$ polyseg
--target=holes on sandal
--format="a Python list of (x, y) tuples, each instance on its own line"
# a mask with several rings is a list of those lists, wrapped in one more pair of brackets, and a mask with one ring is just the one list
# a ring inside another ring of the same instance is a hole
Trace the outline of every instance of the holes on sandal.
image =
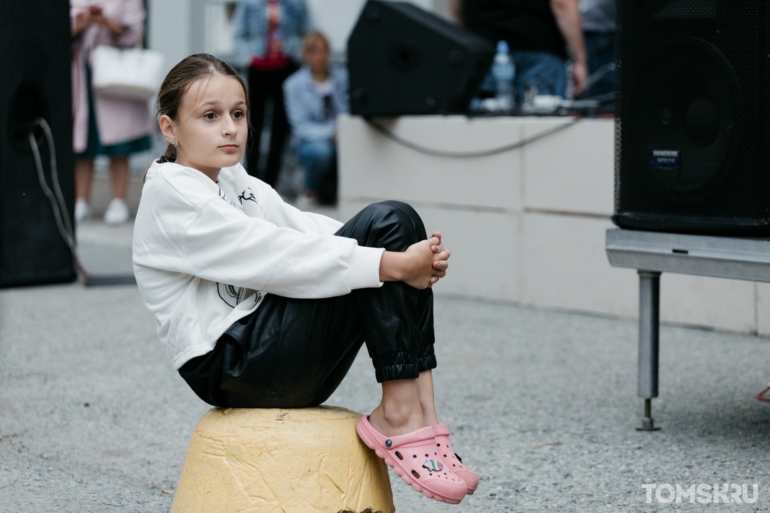
[(420, 476), (418, 472), (414, 470), (411, 471), (411, 472), (413, 476), (417, 479), (420, 479)]
[(404, 459), (400, 452), (398, 451), (396, 451), (395, 454), (398, 458), (399, 460), (403, 460)]

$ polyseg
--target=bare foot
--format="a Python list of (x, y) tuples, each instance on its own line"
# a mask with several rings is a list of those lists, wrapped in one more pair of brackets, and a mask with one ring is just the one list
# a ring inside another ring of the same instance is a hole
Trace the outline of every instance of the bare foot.
[(369, 415), (369, 421), (376, 430), (383, 435), (388, 436), (396, 436), (409, 433), (427, 426), (424, 420), (422, 413), (419, 409), (419, 405), (416, 409), (402, 407), (392, 408), (387, 408), (381, 404)]

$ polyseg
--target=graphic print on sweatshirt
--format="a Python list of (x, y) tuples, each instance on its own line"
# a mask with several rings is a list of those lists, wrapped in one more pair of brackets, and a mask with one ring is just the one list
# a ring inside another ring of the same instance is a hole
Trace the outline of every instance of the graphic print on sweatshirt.
[(257, 205), (257, 201), (255, 196), (251, 188), (247, 187), (239, 196), (238, 198), (241, 204), (242, 205), (244, 201), (253, 201)]
[[(233, 308), (237, 306), (245, 300), (253, 297), (255, 304), (260, 302), (263, 296), (261, 292), (252, 289), (241, 287), (237, 287), (229, 284), (217, 283), (217, 289), (219, 296), (225, 304)], [(232, 202), (221, 188), (218, 188), (220, 197), (232, 206), (243, 211), (243, 201), (253, 201), (256, 205), (257, 201), (255, 196), (250, 188), (245, 189), (238, 197), (240, 205)]]
[(219, 296), (223, 302), (232, 308), (234, 308), (247, 299), (253, 298), (256, 305), (261, 300), (263, 296), (261, 292), (246, 288), (221, 283), (217, 283), (217, 289)]

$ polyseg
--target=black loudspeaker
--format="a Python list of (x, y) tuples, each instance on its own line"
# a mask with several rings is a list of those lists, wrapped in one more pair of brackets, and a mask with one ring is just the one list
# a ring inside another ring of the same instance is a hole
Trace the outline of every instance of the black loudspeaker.
[(616, 190), (614, 223), (625, 228), (720, 235), (770, 236), (770, 152), (768, 122), (770, 48), (768, 34), (768, 2), (764, 0), (620, 0), (617, 7), (616, 118)]
[(68, 2), (57, 0), (4, 1), (0, 25), (0, 287), (70, 281), (76, 278), (71, 252), (57, 228), (51, 205), (41, 189), (28, 135), (32, 129), (40, 149), (47, 182), (51, 186), (50, 155), (44, 132), (33, 124), (38, 117), (45, 119), (53, 132), (61, 187), (66, 200), (68, 212), (72, 219), (74, 204), (72, 133), (71, 51), (69, 7)]
[(348, 64), (350, 79), (351, 114), (365, 116), (385, 116), (466, 112), (471, 99), (488, 69), (494, 56), (494, 49), (489, 42), (411, 4), (400, 2), (370, 0), (365, 6), (348, 42)]

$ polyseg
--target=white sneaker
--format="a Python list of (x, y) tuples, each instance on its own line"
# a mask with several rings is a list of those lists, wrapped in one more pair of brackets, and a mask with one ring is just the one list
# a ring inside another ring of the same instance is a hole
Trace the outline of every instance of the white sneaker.
[(302, 210), (306, 210), (314, 208), (318, 206), (318, 202), (316, 196), (308, 196), (302, 192), (295, 200), (295, 205), (297, 209)]
[(79, 222), (88, 217), (92, 216), (93, 212), (89, 204), (85, 201), (81, 199), (77, 199), (75, 204), (74, 213), (75, 221)]
[(107, 224), (122, 224), (127, 222), (130, 216), (128, 207), (124, 201), (114, 197), (109, 204), (104, 216), (104, 222)]

